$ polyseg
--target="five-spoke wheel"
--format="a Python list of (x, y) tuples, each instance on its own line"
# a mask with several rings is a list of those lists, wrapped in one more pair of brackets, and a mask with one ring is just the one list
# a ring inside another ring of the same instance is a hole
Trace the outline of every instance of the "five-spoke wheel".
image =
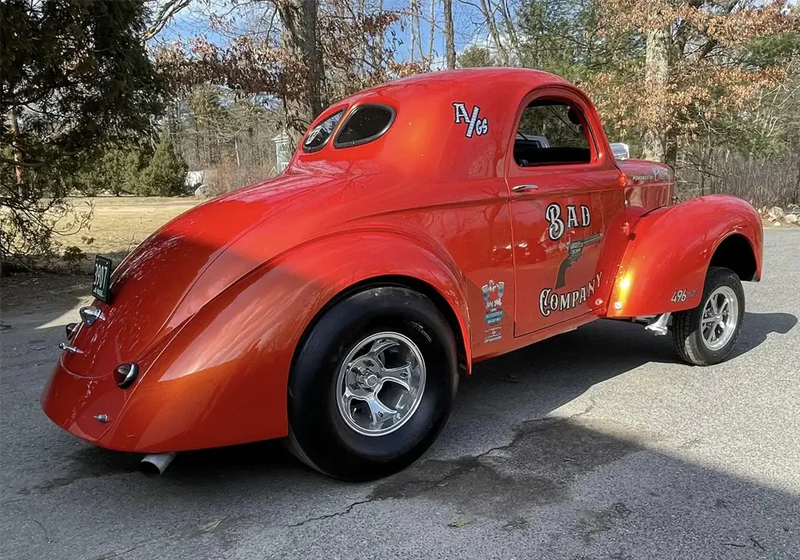
[(737, 275), (727, 268), (711, 267), (708, 272), (700, 305), (694, 309), (678, 312), (673, 315), (673, 335), (677, 351), (684, 360), (694, 365), (708, 365), (721, 362), (729, 355), (738, 338), (744, 313), (745, 302), (743, 288)]

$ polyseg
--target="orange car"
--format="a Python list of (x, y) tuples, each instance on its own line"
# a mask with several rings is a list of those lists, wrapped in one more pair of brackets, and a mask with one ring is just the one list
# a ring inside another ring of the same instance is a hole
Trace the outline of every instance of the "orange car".
[(284, 173), (275, 179), (216, 198), (185, 213), (157, 231), (113, 270), (110, 260), (97, 257), (92, 306), (80, 309), (81, 323), (68, 326), (68, 341), (42, 397), (43, 410), (55, 423), (82, 439), (106, 448), (148, 454), (142, 468), (161, 473), (176, 452), (284, 437), (299, 458), (324, 473), (352, 481), (381, 477), (407, 466), (429, 447), (448, 419), (461, 375), (469, 375), (473, 364), (601, 318), (640, 320), (658, 335), (672, 332), (680, 357), (699, 366), (723, 361), (736, 342), (746, 307), (741, 281), (758, 281), (761, 272), (763, 231), (758, 215), (744, 200), (725, 196), (706, 196), (673, 206), (673, 172), (663, 164), (615, 159), (595, 110), (586, 96), (564, 80), (546, 73), (519, 69), (475, 69), (414, 76), (361, 92), (331, 106), (314, 122)]

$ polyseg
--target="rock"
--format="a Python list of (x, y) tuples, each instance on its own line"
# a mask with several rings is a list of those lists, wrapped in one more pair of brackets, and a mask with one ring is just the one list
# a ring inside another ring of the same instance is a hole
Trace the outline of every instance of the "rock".
[(196, 190), (195, 188), (194, 194), (196, 197), (201, 198), (210, 196), (209, 188), (205, 185), (200, 185)]
[(800, 217), (796, 214), (786, 214), (784, 218), (784, 221), (789, 224), (796, 224), (800, 221)]
[(779, 227), (781, 226), (781, 222), (779, 221), (775, 221), (771, 224), (775, 227)]
[(784, 218), (784, 211), (779, 207), (775, 206), (770, 208), (767, 213), (770, 219), (775, 220), (780, 220)]

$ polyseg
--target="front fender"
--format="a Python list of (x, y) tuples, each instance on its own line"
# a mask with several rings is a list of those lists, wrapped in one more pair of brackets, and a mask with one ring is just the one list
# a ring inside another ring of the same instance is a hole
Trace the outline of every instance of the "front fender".
[(458, 318), (466, 346), (469, 352), (469, 320), (465, 288), (454, 267), (435, 247), (402, 234), (383, 232), (362, 232), (337, 235), (304, 244), (259, 267), (209, 302), (186, 322), (138, 382), (115, 424), (98, 443), (111, 448), (150, 453), (217, 447), (286, 436), (288, 432), (287, 407), (287, 385), (293, 356), (304, 332), (317, 314), (338, 294), (359, 282), (386, 275), (403, 275), (429, 284), (448, 302)]
[(759, 215), (751, 205), (739, 198), (723, 195), (712, 195), (694, 199), (674, 206), (664, 207), (644, 215), (636, 225), (624, 254), (616, 278), (606, 316), (615, 318), (652, 315), (694, 308), (699, 304), (709, 263), (716, 250), (725, 239), (732, 235), (741, 235), (747, 239), (755, 257), (756, 265), (756, 278), (760, 278), (762, 258), (763, 228)]

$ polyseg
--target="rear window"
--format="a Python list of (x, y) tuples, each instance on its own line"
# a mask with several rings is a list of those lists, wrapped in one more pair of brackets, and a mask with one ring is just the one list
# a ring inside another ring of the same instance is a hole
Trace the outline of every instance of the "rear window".
[(334, 142), (334, 147), (340, 148), (358, 145), (373, 141), (385, 134), (393, 122), (396, 112), (390, 107), (382, 105), (367, 104), (356, 107), (341, 128)]
[(325, 119), (312, 129), (307, 135), (303, 143), (303, 149), (307, 152), (313, 152), (322, 148), (328, 141), (334, 129), (343, 116), (344, 108)]

